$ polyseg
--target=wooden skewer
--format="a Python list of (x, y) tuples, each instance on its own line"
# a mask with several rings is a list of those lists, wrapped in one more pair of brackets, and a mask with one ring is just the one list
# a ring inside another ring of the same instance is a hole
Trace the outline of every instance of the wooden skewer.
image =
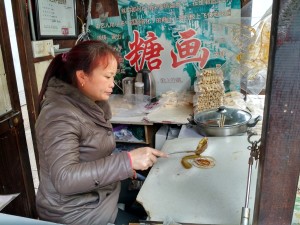
[(222, 114), (220, 116), (219, 127), (224, 127), (226, 118), (226, 116)]

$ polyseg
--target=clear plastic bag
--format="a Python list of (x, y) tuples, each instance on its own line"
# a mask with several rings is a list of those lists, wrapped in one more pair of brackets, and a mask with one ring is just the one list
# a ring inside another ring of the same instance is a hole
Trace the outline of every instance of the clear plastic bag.
[(243, 54), (240, 58), (241, 68), (242, 73), (241, 84), (241, 89), (245, 91), (250, 94), (259, 94), (265, 87), (267, 75), (267, 70), (269, 54), (269, 47), (271, 24), (271, 12), (269, 9), (262, 18), (258, 22), (258, 23), (252, 26), (253, 34), (254, 34), (248, 42)]
[(137, 96), (133, 94), (129, 95), (111, 95), (109, 102), (111, 106), (113, 116), (128, 117), (139, 116), (146, 115), (147, 111), (146, 105), (147, 106), (150, 102), (150, 96), (145, 95), (141, 96)]

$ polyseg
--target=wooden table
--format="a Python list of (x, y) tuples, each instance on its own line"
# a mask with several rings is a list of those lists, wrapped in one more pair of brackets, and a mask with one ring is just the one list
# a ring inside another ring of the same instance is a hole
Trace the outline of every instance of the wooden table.
[[(241, 210), (245, 203), (248, 167), (248, 160), (251, 152), (246, 148), (251, 144), (249, 144), (246, 136), (216, 137), (209, 137), (209, 143), (207, 148), (203, 155), (211, 156), (215, 159), (216, 163), (215, 167), (208, 169), (202, 169), (194, 167), (190, 169), (184, 169), (180, 163), (181, 159), (187, 153), (182, 153), (173, 155), (168, 158), (160, 158), (157, 163), (153, 166), (142, 187), (137, 197), (137, 201), (140, 202), (148, 213), (149, 220), (156, 221), (164, 221), (168, 218), (180, 223), (213, 224), (240, 224)], [(200, 138), (181, 138), (166, 141), (161, 151), (170, 152), (195, 149)], [(251, 209), (251, 218), (253, 212), (257, 171), (254, 163), (252, 175), (252, 182), (250, 192), (249, 208)]]

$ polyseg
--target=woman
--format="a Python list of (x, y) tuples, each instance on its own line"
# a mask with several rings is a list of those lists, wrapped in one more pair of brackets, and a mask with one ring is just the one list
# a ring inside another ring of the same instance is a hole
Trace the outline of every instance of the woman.
[(40, 184), (36, 198), (37, 208), (40, 219), (66, 224), (97, 224), (118, 223), (123, 211), (118, 211), (117, 205), (120, 189), (120, 181), (129, 178), (135, 177), (135, 170), (146, 170), (154, 164), (158, 157), (167, 157), (164, 153), (148, 147), (140, 148), (128, 152), (112, 153), (115, 147), (115, 142), (110, 121), (111, 113), (108, 101), (114, 86), (114, 77), (117, 71), (119, 55), (106, 44), (100, 41), (86, 41), (78, 44), (67, 53), (58, 55), (53, 59), (46, 72), (39, 97), (40, 103), (40, 112), (36, 125), (36, 135), (40, 164)]

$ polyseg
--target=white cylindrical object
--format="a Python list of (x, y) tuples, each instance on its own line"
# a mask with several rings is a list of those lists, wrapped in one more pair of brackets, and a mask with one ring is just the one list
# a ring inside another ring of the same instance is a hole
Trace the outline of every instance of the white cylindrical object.
[(137, 103), (143, 102), (144, 98), (144, 83), (142, 82), (135, 82), (135, 90), (136, 102), (139, 102)]
[(135, 94), (140, 95), (144, 95), (144, 83), (142, 82), (135, 82)]

